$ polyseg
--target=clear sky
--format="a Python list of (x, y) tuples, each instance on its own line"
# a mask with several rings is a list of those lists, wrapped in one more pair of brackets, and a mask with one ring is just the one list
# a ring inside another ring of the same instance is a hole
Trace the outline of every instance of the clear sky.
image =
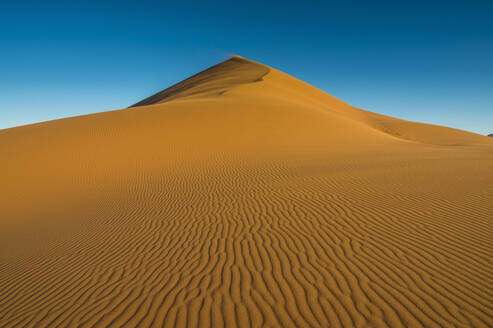
[(401, 118), (455, 127), (483, 134), (493, 133), (493, 1), (339, 1), (335, 2), (277, 1), (79, 1), (0, 1), (0, 129), (35, 122), (126, 107), (197, 72), (237, 54), (274, 67), (303, 80), (357, 107)]

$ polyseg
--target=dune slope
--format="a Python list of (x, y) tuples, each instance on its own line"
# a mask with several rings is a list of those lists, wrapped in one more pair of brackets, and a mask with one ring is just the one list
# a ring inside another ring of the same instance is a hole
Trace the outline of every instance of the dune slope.
[(493, 139), (464, 131), (405, 121), (357, 109), (305, 83), (272, 68), (236, 56), (126, 109), (0, 130), (0, 327), (340, 327), (492, 327), (493, 323)]

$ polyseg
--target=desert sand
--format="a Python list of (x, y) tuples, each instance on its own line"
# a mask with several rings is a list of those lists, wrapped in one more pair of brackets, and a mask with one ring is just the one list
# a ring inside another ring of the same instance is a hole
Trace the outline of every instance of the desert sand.
[(465, 131), (397, 119), (358, 109), (276, 69), (236, 56), (125, 109), (0, 130), (0, 327), (451, 327), (493, 327), (493, 139)]

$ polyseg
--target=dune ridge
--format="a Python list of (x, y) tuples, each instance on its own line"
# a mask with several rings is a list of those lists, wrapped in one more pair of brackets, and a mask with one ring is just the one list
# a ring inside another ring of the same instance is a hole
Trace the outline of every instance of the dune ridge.
[(0, 199), (0, 327), (450, 327), (491, 327), (493, 322), (493, 139), (454, 129), (400, 120), (358, 109), (276, 69), (236, 56), (126, 109), (0, 130), (0, 177), (2, 188)]
[(253, 62), (242, 57), (235, 55), (229, 60), (213, 66), (178, 83), (147, 98), (129, 107), (133, 107), (151, 105), (173, 100), (178, 98), (193, 97), (217, 96), (238, 85), (261, 81), (263, 76), (269, 72), (269, 68), (263, 65)]

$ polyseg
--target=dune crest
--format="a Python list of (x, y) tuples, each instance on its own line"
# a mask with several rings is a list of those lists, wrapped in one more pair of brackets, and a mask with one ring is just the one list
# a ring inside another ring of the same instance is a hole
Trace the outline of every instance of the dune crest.
[(358, 109), (274, 68), (236, 56), (125, 109), (0, 130), (0, 316), (0, 327), (433, 327), (492, 327), (493, 321), (493, 139), (454, 129), (405, 121)]
[(211, 67), (208, 69), (190, 77), (183, 81), (153, 95), (129, 107), (133, 107), (151, 105), (161, 103), (175, 99), (190, 97), (202, 97), (220, 95), (230, 89), (238, 85), (260, 81), (269, 71), (268, 67), (250, 61), (240, 56), (234, 56), (231, 59)]

